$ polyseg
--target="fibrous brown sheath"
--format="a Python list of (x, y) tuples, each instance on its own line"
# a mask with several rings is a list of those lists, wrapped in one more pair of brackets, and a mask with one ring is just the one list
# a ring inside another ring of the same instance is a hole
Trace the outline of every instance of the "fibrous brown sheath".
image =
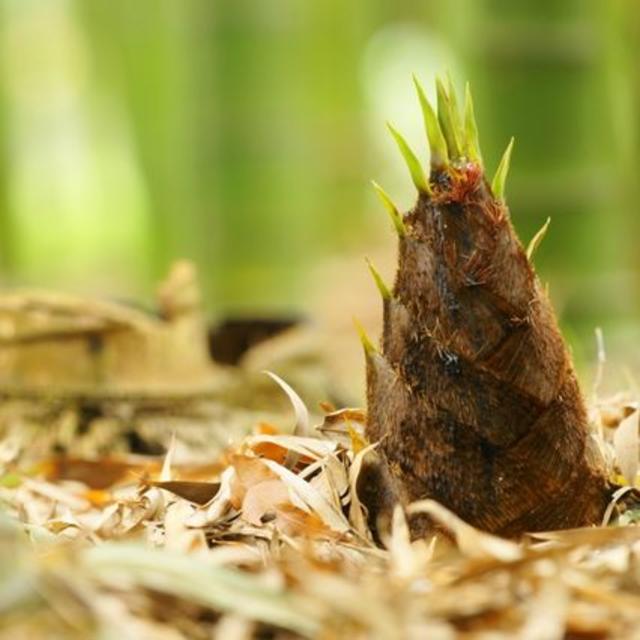
[(507, 536), (522, 532), (579, 526), (599, 522), (610, 495), (600, 454), (588, 432), (586, 411), (571, 361), (558, 328), (552, 307), (512, 226), (503, 196), (510, 147), (491, 187), (483, 173), (469, 92), (463, 125), (452, 92), (439, 84), (437, 117), (418, 86), (433, 158), (429, 179), (422, 179), (419, 164), (404, 140), (392, 129), (420, 194), (414, 208), (403, 217), (382, 191), (383, 198), (394, 216), (399, 235), (399, 265), (393, 292), (388, 291), (374, 271), (384, 298), (384, 324), (381, 354), (367, 343), (368, 439), (378, 441), (403, 503), (428, 497), (438, 500), (472, 525)]

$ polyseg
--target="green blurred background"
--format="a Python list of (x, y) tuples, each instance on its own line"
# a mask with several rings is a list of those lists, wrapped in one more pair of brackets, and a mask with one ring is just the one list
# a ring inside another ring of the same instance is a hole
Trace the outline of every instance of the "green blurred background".
[(308, 309), (311, 289), (349, 284), (349, 270), (326, 270), (326, 277), (311, 279), (330, 258), (392, 251), (393, 241), (386, 218), (370, 189), (369, 178), (375, 178), (407, 209), (413, 197), (409, 180), (383, 124), (392, 119), (427, 161), (426, 143), (410, 79), (413, 71), (431, 88), (434, 74), (449, 70), (460, 89), (467, 78), (473, 87), (485, 163), (491, 174), (511, 134), (517, 139), (507, 191), (516, 227), (525, 243), (551, 215), (551, 228), (535, 259), (579, 354), (593, 352), (593, 327), (601, 325), (613, 344), (635, 346), (640, 264), (634, 244), (640, 228), (637, 170), (640, 147), (640, 3), (632, 0), (394, 0), (152, 0), (0, 0), (0, 265), (2, 285), (57, 286), (70, 290), (146, 299), (175, 257), (188, 257), (198, 263), (210, 313), (281, 313)]

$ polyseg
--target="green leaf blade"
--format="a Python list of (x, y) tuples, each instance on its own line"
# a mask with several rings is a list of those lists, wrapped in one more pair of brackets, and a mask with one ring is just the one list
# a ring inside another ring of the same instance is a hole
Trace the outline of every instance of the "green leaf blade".
[(451, 160), (459, 160), (462, 156), (462, 152), (458, 132), (456, 128), (455, 118), (451, 102), (443, 83), (440, 78), (436, 78), (438, 117), (439, 122), (448, 147), (448, 153)]
[(377, 182), (371, 180), (371, 183), (388, 213), (397, 232), (400, 237), (404, 237), (406, 235), (407, 231), (406, 227), (404, 223), (402, 214), (386, 192)]
[(511, 156), (514, 144), (514, 139), (512, 136), (499, 164), (491, 184), (493, 194), (496, 200), (504, 200), (504, 197), (506, 182), (510, 166)]
[(466, 83), (465, 90), (464, 121), (464, 153), (469, 160), (483, 166), (482, 156), (480, 149), (477, 125), (475, 117), (472, 95), (469, 83)]
[(430, 161), (433, 168), (438, 169), (445, 167), (449, 164), (449, 159), (446, 141), (436, 114), (415, 74), (413, 80), (417, 92), (423, 115), (425, 129), (429, 143), (431, 157)]
[(430, 194), (431, 190), (427, 181), (423, 170), (419, 160), (402, 135), (389, 123), (387, 123), (388, 128), (397, 145), (410, 173), (413, 183), (419, 192)]

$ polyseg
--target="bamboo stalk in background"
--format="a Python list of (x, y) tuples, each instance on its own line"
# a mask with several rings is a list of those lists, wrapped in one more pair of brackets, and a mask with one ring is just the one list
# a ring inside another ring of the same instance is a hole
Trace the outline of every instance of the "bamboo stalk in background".
[[(360, 160), (362, 123), (360, 87), (357, 82), (363, 3), (310, 3), (293, 1), (275, 15), (271, 7), (246, 0), (225, 0), (214, 4), (198, 3), (196, 59), (202, 94), (196, 99), (197, 121), (211, 138), (197, 149), (202, 194), (211, 194), (206, 202), (216, 202), (214, 215), (199, 214), (212, 230), (206, 236), (216, 242), (220, 268), (216, 274), (215, 291), (222, 302), (232, 307), (287, 308), (302, 302), (304, 274), (328, 247), (335, 248), (341, 239), (357, 237), (364, 189), (363, 164)], [(208, 104), (214, 104), (215, 118), (212, 123)]]
[[(172, 257), (182, 254), (196, 259), (202, 269), (206, 297), (217, 309), (280, 309), (297, 305), (305, 271), (318, 255), (319, 247), (335, 246), (336, 238), (356, 238), (365, 182), (359, 157), (361, 151), (358, 73), (358, 39), (364, 3), (346, 7), (337, 2), (320, 7), (297, 1), (278, 13), (249, 1), (225, 0), (215, 3), (200, 0), (180, 6), (173, 3), (80, 3), (98, 60), (117, 100), (119, 96), (130, 115), (134, 139), (152, 210), (155, 273)], [(335, 33), (336, 22), (344, 27)]]
[(189, 7), (165, 1), (151, 3), (143, 1), (132, 3), (97, 0), (91, 3), (77, 2), (75, 8), (81, 17), (91, 44), (97, 79), (98, 92), (125, 112), (130, 123), (131, 137), (141, 172), (152, 218), (146, 246), (140, 248), (141, 260), (151, 262), (152, 278), (156, 280), (165, 273), (168, 264), (175, 256), (195, 257), (193, 232), (189, 217), (193, 193), (191, 152), (192, 136), (186, 91), (189, 85), (188, 32), (186, 27), (189, 17)]

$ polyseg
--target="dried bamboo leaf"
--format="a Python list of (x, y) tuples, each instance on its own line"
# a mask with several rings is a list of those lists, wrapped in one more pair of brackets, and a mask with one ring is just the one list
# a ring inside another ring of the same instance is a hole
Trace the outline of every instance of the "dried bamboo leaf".
[(265, 465), (276, 474), (295, 495), (311, 510), (316, 513), (329, 528), (340, 533), (346, 533), (350, 528), (343, 514), (339, 511), (322, 496), (319, 491), (310, 484), (283, 466), (269, 460), (264, 460)]
[(620, 470), (627, 483), (634, 487), (638, 470), (640, 448), (639, 445), (638, 426), (640, 415), (640, 411), (636, 411), (621, 421), (615, 433), (613, 440), (617, 463)]
[(523, 550), (519, 545), (513, 542), (481, 531), (466, 523), (452, 512), (433, 500), (422, 500), (410, 504), (407, 509), (409, 514), (423, 513), (429, 515), (439, 524), (445, 527), (455, 538), (461, 552), (472, 558), (491, 558), (507, 562), (517, 561), (523, 557)]

